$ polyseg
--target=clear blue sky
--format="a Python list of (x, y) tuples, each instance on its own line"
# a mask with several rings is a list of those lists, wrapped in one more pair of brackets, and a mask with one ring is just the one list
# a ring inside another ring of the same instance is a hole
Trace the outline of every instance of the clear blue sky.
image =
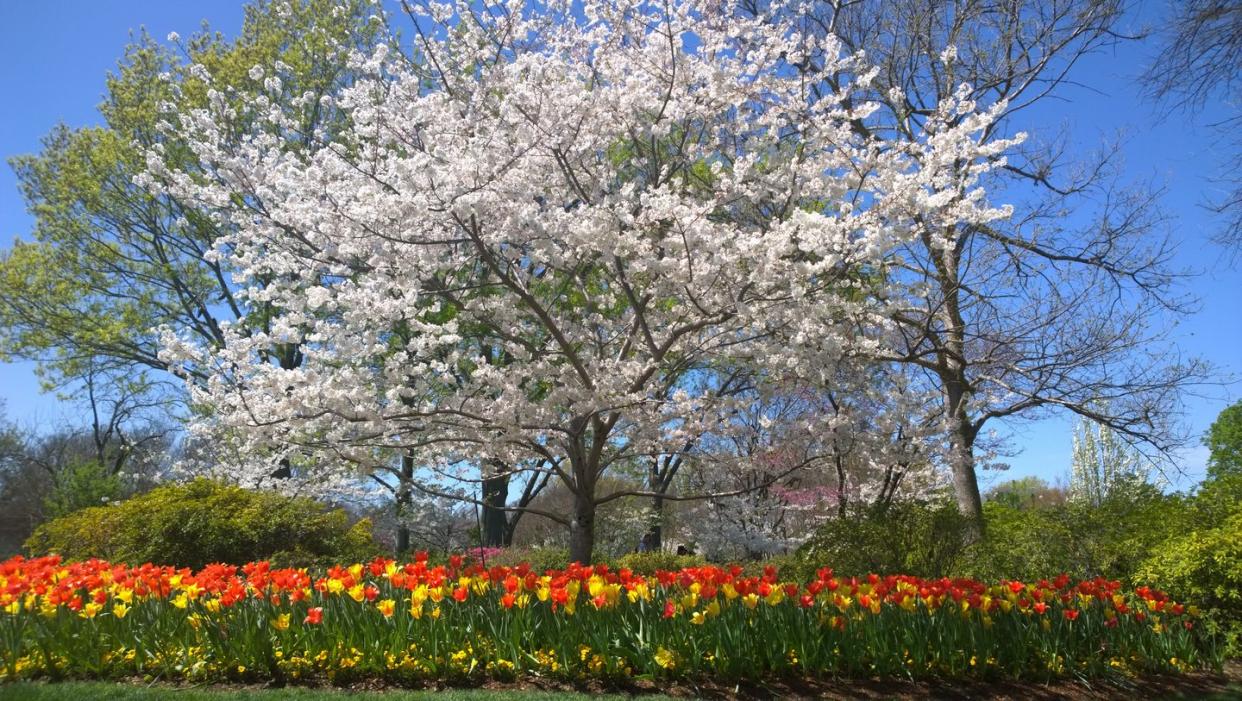
[[(1230, 375), (1242, 377), (1242, 260), (1231, 262), (1208, 240), (1215, 223), (1199, 205), (1214, 186), (1210, 180), (1227, 158), (1207, 124), (1228, 108), (1216, 103), (1198, 117), (1179, 115), (1160, 121), (1154, 108), (1141, 100), (1133, 79), (1150, 58), (1151, 45), (1129, 44), (1092, 57), (1080, 66), (1074, 78), (1090, 88), (1067, 91), (1064, 101), (1046, 103), (1024, 128), (1035, 134), (1068, 124), (1081, 147), (1091, 149), (1120, 132), (1125, 135), (1126, 165), (1135, 177), (1152, 178), (1168, 185), (1167, 208), (1176, 216), (1173, 233), (1179, 245), (1179, 263), (1199, 271), (1190, 288), (1202, 301), (1200, 312), (1180, 322), (1174, 337), (1183, 353), (1205, 357)], [(75, 127), (99, 122), (95, 107), (103, 94), (105, 74), (114, 67), (132, 31), (143, 25), (158, 39), (174, 30), (188, 37), (206, 18), (213, 28), (235, 35), (241, 24), (241, 1), (222, 0), (178, 2), (166, 0), (59, 0), (51, 2), (0, 1), (0, 157), (38, 151), (40, 138), (59, 121)], [(1015, 446), (1021, 449), (1005, 477), (1031, 475), (1057, 480), (1068, 472), (1071, 420), (1062, 418), (1012, 426)], [(41, 393), (30, 364), (0, 364), (0, 393), (10, 419), (29, 425), (72, 420), (74, 410)], [(29, 233), (31, 224), (10, 169), (0, 166), (0, 246)], [(1202, 433), (1221, 409), (1242, 396), (1242, 385), (1205, 389), (1206, 396), (1189, 398), (1185, 419), (1194, 432)], [(1197, 448), (1182, 456), (1182, 466), (1192, 479), (1202, 474), (1206, 452)], [(1164, 2), (1155, 0), (1137, 22), (1158, 23)]]

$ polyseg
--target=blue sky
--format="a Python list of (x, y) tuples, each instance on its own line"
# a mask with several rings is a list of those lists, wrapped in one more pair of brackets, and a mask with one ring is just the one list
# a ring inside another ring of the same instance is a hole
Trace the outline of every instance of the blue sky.
[[(1022, 126), (1036, 136), (1068, 125), (1080, 147), (1091, 150), (1119, 133), (1124, 139), (1127, 170), (1135, 177), (1153, 179), (1167, 186), (1166, 207), (1174, 216), (1172, 233), (1178, 245), (1178, 264), (1198, 272), (1188, 287), (1201, 301), (1199, 313), (1181, 320), (1173, 335), (1181, 352), (1202, 357), (1217, 365), (1225, 376), (1242, 376), (1242, 259), (1232, 261), (1208, 240), (1216, 223), (1200, 205), (1216, 186), (1210, 181), (1228, 156), (1207, 124), (1227, 113), (1228, 106), (1213, 102), (1202, 115), (1177, 114), (1160, 120), (1157, 108), (1141, 99), (1134, 78), (1151, 57), (1152, 44), (1131, 43), (1091, 57), (1080, 66), (1075, 77), (1084, 87), (1064, 92), (1063, 100), (1046, 103)], [(231, 35), (240, 29), (242, 3), (235, 0), (172, 2), (165, 0), (62, 0), (46, 3), (4, 0), (0, 8), (0, 157), (38, 151), (40, 138), (60, 121), (74, 127), (97, 123), (105, 76), (115, 65), (132, 31), (143, 25), (158, 39), (173, 31), (189, 36), (205, 18), (214, 28)], [(1057, 481), (1068, 472), (1072, 419), (1056, 418), (1006, 426), (1021, 453), (1009, 460), (1013, 468), (1003, 477), (1036, 475)], [(0, 396), (7, 408), (8, 418), (24, 425), (45, 425), (72, 420), (75, 410), (40, 391), (30, 363), (0, 364)], [(0, 246), (27, 234), (32, 227), (10, 168), (0, 166)], [(1203, 389), (1202, 395), (1188, 398), (1185, 420), (1194, 433), (1202, 433), (1222, 408), (1242, 397), (1242, 384)], [(1206, 452), (1201, 448), (1188, 451), (1180, 461), (1190, 481), (1202, 475)], [(1163, 1), (1152, 0), (1135, 23), (1159, 24)]]

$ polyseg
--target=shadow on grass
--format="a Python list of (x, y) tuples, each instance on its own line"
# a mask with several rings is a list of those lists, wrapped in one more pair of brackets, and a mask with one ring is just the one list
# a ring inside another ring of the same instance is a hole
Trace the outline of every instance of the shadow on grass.
[(1223, 675), (1203, 674), (1147, 678), (1125, 682), (1087, 683), (1064, 681), (1050, 683), (1016, 682), (977, 682), (869, 680), (807, 680), (734, 686), (728, 685), (673, 683), (644, 683), (621, 689), (595, 685), (571, 686), (538, 679), (510, 684), (495, 684), (477, 688), (409, 689), (367, 687), (335, 688), (241, 686), (219, 685), (193, 686), (115, 682), (23, 682), (0, 685), (0, 701), (156, 701), (168, 699), (179, 701), (451, 701), (567, 701), (638, 698), (642, 701), (668, 701), (685, 698), (732, 699), (784, 699), (799, 698), (883, 700), (936, 699), (962, 699), (1027, 701), (1133, 699), (1142, 701), (1177, 700), (1242, 701), (1242, 666), (1234, 664)]

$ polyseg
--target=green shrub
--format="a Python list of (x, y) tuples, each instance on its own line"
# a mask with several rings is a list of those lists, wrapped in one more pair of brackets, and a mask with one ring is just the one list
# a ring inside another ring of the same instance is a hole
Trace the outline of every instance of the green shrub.
[(121, 479), (93, 460), (70, 464), (57, 473), (52, 489), (44, 500), (44, 514), (51, 519), (88, 507), (102, 505), (121, 498), (124, 492), (124, 486)]
[(1188, 503), (1188, 511), (1166, 541), (1151, 549), (1151, 554), (1138, 568), (1135, 581), (1164, 590), (1176, 598), (1201, 607), (1208, 631), (1221, 636), (1229, 656), (1242, 656), (1242, 472), (1222, 472), (1203, 483), (1195, 496)]
[(743, 574), (747, 576), (762, 576), (768, 567), (775, 567), (779, 581), (805, 583), (812, 580), (823, 565), (796, 553), (778, 555), (745, 563), (743, 567)]
[(650, 574), (658, 570), (673, 571), (688, 567), (696, 567), (704, 565), (706, 561), (702, 557), (693, 555), (678, 555), (672, 552), (658, 551), (654, 552), (640, 552), (625, 554), (615, 560), (615, 568), (627, 568), (637, 573)]
[(1235, 656), (1242, 654), (1242, 508), (1235, 507), (1235, 513), (1216, 527), (1193, 531), (1171, 539), (1156, 549), (1153, 555), (1138, 569), (1137, 578), (1165, 591), (1180, 601), (1185, 601), (1200, 606), (1208, 631), (1222, 636), (1228, 655)]
[(258, 492), (201, 479), (187, 483), (166, 485), (117, 504), (83, 509), (42, 524), (24, 545), (33, 554), (56, 552), (69, 559), (103, 558), (117, 562), (166, 564), (198, 568), (215, 561), (236, 564), (267, 558), (280, 565), (305, 566), (364, 560), (377, 553), (368, 519), (351, 525), (347, 513), (307, 498), (288, 497), (268, 492)]
[(549, 569), (562, 569), (569, 563), (569, 554), (567, 548), (549, 547), (510, 547), (488, 559), (489, 565), (514, 567), (524, 562), (529, 564), (532, 570), (541, 573)]
[(1104, 577), (1136, 584), (1135, 572), (1148, 553), (1173, 534), (1183, 531), (1187, 511), (1184, 499), (1175, 495), (1165, 495), (1150, 487), (1139, 491), (1108, 499), (1098, 506), (1073, 502), (1061, 505), (1024, 507), (1004, 500), (990, 501), (984, 504), (986, 538), (965, 551), (956, 573), (986, 579), (1008, 578), (1030, 580), (1052, 577), (1064, 573), (1076, 578)]
[(882, 510), (870, 509), (827, 521), (797, 553), (800, 559), (817, 567), (828, 566), (844, 576), (871, 573), (900, 573), (928, 577), (939, 577), (955, 573), (963, 552), (969, 524), (950, 500), (895, 503)]
[(1070, 553), (1076, 548), (1074, 528), (1066, 507), (1044, 508), (1025, 508), (1010, 502), (1000, 500), (984, 502), (985, 538), (972, 546), (966, 551), (955, 573), (987, 580), (1012, 579), (1029, 580), (1055, 576), (1061, 573), (1081, 574), (1083, 569), (1077, 566), (1078, 558)]

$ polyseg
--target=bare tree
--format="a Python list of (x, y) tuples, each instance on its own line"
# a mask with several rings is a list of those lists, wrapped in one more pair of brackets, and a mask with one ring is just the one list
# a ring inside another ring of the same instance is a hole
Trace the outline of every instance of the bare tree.
[(1223, 217), (1223, 227), (1216, 239), (1236, 253), (1242, 253), (1242, 139), (1237, 134), (1242, 122), (1242, 4), (1236, 0), (1179, 0), (1170, 4), (1170, 17), (1165, 23), (1155, 60), (1143, 76), (1147, 95), (1161, 104), (1191, 112), (1200, 112), (1213, 97), (1224, 98), (1232, 113), (1214, 124), (1222, 140), (1230, 145), (1232, 152), (1228, 164), (1217, 180), (1225, 192), (1208, 202), (1208, 207)]
[[(1072, 153), (1068, 135), (1038, 131), (984, 182), (991, 196), (1014, 205), (1012, 217), (983, 227), (923, 218), (918, 238), (894, 253), (884, 273), (908, 284), (909, 295), (891, 301), (898, 353), (882, 358), (905, 367), (913, 379), (941, 392), (948, 459), (960, 510), (983, 524), (977, 471), (984, 426), (995, 419), (1038, 419), (1051, 410), (1066, 410), (1097, 421), (1152, 455), (1168, 455), (1186, 440), (1173, 419), (1183, 387), (1205, 377), (1207, 370), (1199, 361), (1182, 359), (1168, 344), (1162, 319), (1187, 311), (1190, 301), (1179, 294), (1157, 188), (1124, 180), (1115, 146), (1093, 154)], [(879, 113), (854, 124), (860, 134), (898, 144), (915, 140), (923, 124), (946, 104), (969, 104), (998, 111), (1000, 118), (985, 130), (990, 138), (1018, 135), (1032, 105), (1061, 97), (1074, 82), (1074, 68), (1086, 55), (1134, 37), (1120, 30), (1130, 4), (1123, 0), (836, 0), (820, 4), (807, 20), (810, 30), (835, 34), (849, 51), (863, 51), (878, 71), (865, 98), (880, 104)], [(964, 190), (956, 195), (965, 201), (973, 194)]]

